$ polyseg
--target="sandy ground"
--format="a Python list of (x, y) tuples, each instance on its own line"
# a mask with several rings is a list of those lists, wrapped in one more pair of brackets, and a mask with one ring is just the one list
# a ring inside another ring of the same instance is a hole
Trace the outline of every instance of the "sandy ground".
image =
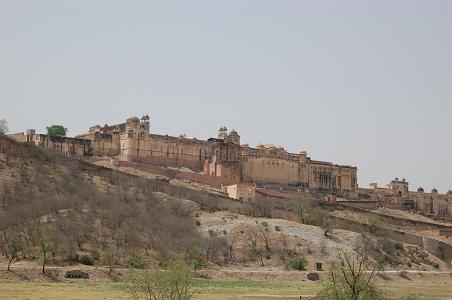
[[(307, 281), (297, 278), (290, 281), (260, 280), (215, 280), (196, 279), (192, 297), (199, 300), (250, 299), (271, 299), (275, 300), (292, 299), (312, 299), (322, 287), (322, 282)], [(54, 281), (40, 282), (19, 280), (11, 281), (0, 281), (0, 299), (49, 299), (53, 300), (60, 299), (132, 299), (130, 295), (125, 293), (120, 283), (106, 282), (94, 282), (90, 280)], [(452, 274), (406, 274), (402, 276), (395, 274), (386, 274), (377, 280), (377, 286), (385, 290), (387, 296), (393, 299), (400, 299), (409, 295), (416, 296), (416, 299), (451, 299), (452, 291)]]
[[(329, 238), (325, 236), (323, 230), (319, 227), (301, 224), (296, 222), (281, 219), (265, 218), (256, 218), (235, 214), (228, 212), (217, 212), (213, 213), (203, 212), (199, 212), (199, 218), (201, 228), (205, 233), (214, 232), (220, 236), (225, 235), (229, 241), (233, 244), (238, 258), (244, 254), (242, 251), (250, 248), (249, 243), (250, 239), (254, 234), (258, 234), (258, 247), (263, 247), (264, 243), (261, 232), (262, 228), (268, 236), (270, 249), (274, 254), (280, 249), (283, 237), (287, 239), (288, 247), (295, 251), (304, 253), (308, 255), (311, 261), (315, 261), (323, 262), (337, 258), (339, 254), (345, 252), (354, 253), (353, 247), (360, 235), (354, 232), (339, 230), (335, 230)], [(273, 261), (268, 264), (274, 265)]]

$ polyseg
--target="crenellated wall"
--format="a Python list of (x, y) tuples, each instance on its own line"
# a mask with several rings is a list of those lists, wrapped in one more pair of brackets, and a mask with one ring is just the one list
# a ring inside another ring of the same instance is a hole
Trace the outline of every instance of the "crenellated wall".
[[(156, 192), (163, 192), (169, 195), (195, 201), (201, 204), (204, 202), (219, 202), (228, 200), (227, 197), (207, 193), (173, 185), (163, 180), (153, 179), (149, 179), (136, 175), (129, 174), (108, 168), (91, 164), (86, 162), (75, 156), (69, 156), (69, 158), (78, 161), (82, 170), (95, 173), (106, 178), (113, 184), (126, 186), (131, 185), (135, 186), (137, 185), (144, 190)], [(383, 228), (379, 228), (377, 234), (381, 234), (397, 241), (417, 245), (446, 262), (450, 263), (452, 259), (452, 245), (430, 238), (398, 230), (394, 230)], [(121, 161), (118, 164), (125, 166), (132, 166), (146, 170), (145, 168), (153, 168), (148, 171), (172, 178), (176, 178), (192, 180), (204, 180), (206, 184), (217, 185), (229, 185), (229, 183), (225, 183), (223, 178), (210, 177), (199, 174), (175, 171), (151, 166), (145, 166), (141, 164), (133, 165), (133, 162)], [(37, 147), (31, 142), (19, 143), (13, 139), (8, 137), (0, 137), (0, 153), (13, 153), (16, 155), (22, 155), (26, 157), (34, 157), (44, 151)], [(332, 227), (342, 229), (358, 232), (365, 230), (365, 226), (361, 223), (338, 217), (333, 217)], [(423, 224), (429, 225), (439, 226), (433, 224)], [(272, 195), (272, 199), (277, 195)], [(263, 193), (262, 189), (259, 194)]]
[(403, 209), (415, 211), (419, 213), (438, 218), (452, 219), (452, 193), (444, 194), (439, 194), (437, 190), (433, 189), (430, 193), (424, 191), (421, 187), (415, 192), (409, 190), (409, 184), (405, 179), (399, 180), (395, 178), (384, 188), (378, 187), (376, 183), (372, 183), (369, 188), (358, 188), (358, 198), (370, 200), (377, 202), (379, 207), (386, 207), (396, 209)]
[[(452, 263), (452, 245), (447, 244), (441, 241), (411, 233), (400, 230), (393, 230), (385, 228), (379, 228), (375, 235), (380, 235), (386, 237), (395, 241), (416, 245), (421, 247), (430, 253), (447, 263)], [(359, 233), (366, 231), (366, 226), (358, 222), (335, 216), (332, 216), (333, 221), (332, 224), (333, 228), (342, 229), (352, 231)]]
[(307, 156), (305, 151), (300, 152), (300, 154), (289, 153), (281, 147), (277, 147), (273, 145), (260, 145), (256, 148), (251, 148), (247, 146), (242, 146), (241, 153), (241, 166), (242, 180), (245, 182), (263, 182), (289, 184), (316, 189), (334, 190), (346, 192), (354, 192), (357, 188), (357, 168), (348, 166), (337, 165), (332, 163), (312, 160)]
[(203, 171), (204, 176), (220, 177), (229, 182), (242, 182), (249, 183), (290, 185), (304, 188), (330, 190), (352, 197), (357, 188), (357, 167), (343, 166), (325, 162), (311, 160), (303, 150), (300, 154), (288, 153), (284, 148), (271, 145), (263, 145), (253, 148), (240, 144), (240, 137), (234, 129), (228, 133), (226, 127), (221, 127), (218, 134), (218, 138), (211, 138), (207, 140), (199, 140), (182, 135), (178, 137), (150, 133), (150, 121), (148, 116), (144, 116), (140, 119), (136, 117), (128, 118), (125, 123), (115, 125), (91, 126), (87, 133), (79, 135), (75, 138), (66, 138), (59, 140), (52, 140), (43, 135), (34, 135), (32, 140), (29, 135), (18, 134), (13, 137), (22, 142), (31, 141), (37, 145), (46, 148), (60, 151), (68, 155), (85, 155), (115, 157), (121, 160), (157, 166), (174, 167), (186, 167), (198, 172)]

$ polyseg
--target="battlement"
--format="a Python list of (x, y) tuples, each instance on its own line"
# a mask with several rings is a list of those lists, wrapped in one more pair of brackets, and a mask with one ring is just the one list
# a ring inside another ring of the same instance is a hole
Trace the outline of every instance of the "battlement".
[[(295, 185), (313, 189), (323, 189), (348, 192), (356, 190), (357, 186), (357, 168), (320, 161), (311, 160), (307, 155), (306, 151), (302, 151), (298, 154), (290, 153), (282, 147), (270, 144), (262, 145), (252, 148), (246, 145), (240, 145), (240, 136), (236, 130), (229, 131), (224, 125), (218, 131), (218, 136), (204, 140), (189, 138), (184, 135), (173, 136), (151, 133), (150, 118), (147, 114), (140, 118), (136, 117), (127, 118), (125, 122), (114, 125), (95, 125), (90, 127), (86, 133), (76, 136), (73, 140), (67, 139), (69, 143), (75, 144), (80, 143), (88, 146), (90, 155), (114, 157), (121, 161), (128, 161), (161, 166), (184, 167), (203, 172), (204, 176), (212, 176), (226, 178), (232, 182), (264, 182), (285, 185)], [(16, 136), (23, 141), (29, 140), (31, 135)], [(46, 143), (35, 142), (43, 147), (49, 147)]]

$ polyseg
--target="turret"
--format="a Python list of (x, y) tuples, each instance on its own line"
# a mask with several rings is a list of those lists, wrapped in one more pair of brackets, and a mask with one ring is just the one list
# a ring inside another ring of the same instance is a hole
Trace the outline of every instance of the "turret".
[(116, 128), (114, 129), (113, 129), (111, 133), (112, 139), (112, 150), (114, 153), (114, 155), (118, 155), (120, 150), (120, 133), (118, 129)]
[(140, 119), (137, 117), (131, 117), (126, 120), (126, 123), (125, 130), (128, 135), (129, 139), (138, 135), (138, 131), (140, 122)]
[(29, 129), (25, 132), (27, 133), (27, 142), (32, 142), (34, 139), (35, 134), (35, 130), (33, 129)]
[(140, 127), (141, 131), (143, 131), (147, 134), (149, 134), (150, 130), (150, 117), (147, 115), (143, 115), (141, 119), (141, 123)]
[(226, 141), (227, 139), (227, 128), (222, 126), (219, 130), (218, 135), (218, 139), (221, 139)]
[(238, 133), (233, 129), (230, 133), (228, 137), (228, 141), (231, 143), (238, 145), (240, 145), (240, 137)]
[(307, 153), (305, 150), (301, 150), (299, 153), (299, 158), (301, 162), (305, 162), (309, 160), (309, 156), (308, 158)]

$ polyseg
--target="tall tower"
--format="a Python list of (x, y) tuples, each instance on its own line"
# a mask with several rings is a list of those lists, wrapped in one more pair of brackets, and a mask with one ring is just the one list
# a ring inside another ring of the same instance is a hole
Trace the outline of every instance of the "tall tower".
[(240, 137), (238, 133), (233, 129), (230, 133), (228, 137), (228, 141), (231, 143), (238, 145), (240, 145)]
[(143, 132), (148, 135), (150, 132), (150, 119), (148, 115), (143, 115), (141, 119), (140, 128), (140, 132)]
[(227, 139), (228, 134), (227, 133), (227, 129), (226, 127), (222, 127), (219, 129), (218, 138), (219, 139), (221, 139), (226, 141)]
[(138, 143), (138, 139), (140, 127), (140, 119), (136, 117), (131, 117), (126, 120), (125, 128), (125, 132), (121, 137), (121, 155), (124, 159), (128, 160), (132, 160), (132, 158), (137, 156)]

